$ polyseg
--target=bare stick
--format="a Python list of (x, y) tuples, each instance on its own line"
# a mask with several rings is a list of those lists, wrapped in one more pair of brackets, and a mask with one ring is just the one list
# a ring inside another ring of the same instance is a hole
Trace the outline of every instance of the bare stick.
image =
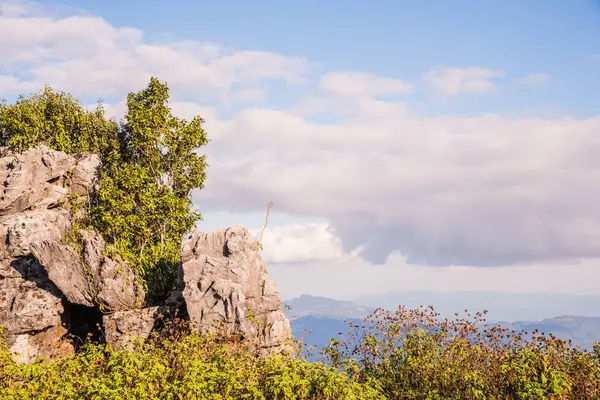
[(261, 231), (258, 241), (258, 243), (262, 243), (261, 242), (263, 235), (264, 232), (267, 227), (270, 211), (273, 205), (273, 201), (269, 202), (267, 211), (266, 216), (265, 224)]

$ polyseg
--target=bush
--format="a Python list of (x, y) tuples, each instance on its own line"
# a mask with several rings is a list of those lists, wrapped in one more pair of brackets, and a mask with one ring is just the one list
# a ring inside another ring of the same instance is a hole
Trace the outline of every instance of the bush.
[(248, 343), (235, 340), (200, 336), (170, 324), (162, 336), (154, 335), (150, 340), (137, 342), (131, 351), (116, 351), (108, 345), (89, 344), (74, 356), (50, 363), (42, 360), (31, 366), (14, 363), (4, 342), (0, 336), (0, 399), (318, 399), (376, 399), (455, 400), (520, 399), (553, 400), (566, 399), (583, 400), (600, 399), (600, 343), (591, 351), (581, 351), (556, 337), (534, 334), (532, 340), (523, 339), (527, 332), (513, 332), (501, 327), (486, 328), (481, 312), (471, 319), (439, 320), (433, 310), (408, 310), (400, 308), (392, 314), (380, 310), (366, 319), (364, 325), (352, 325), (349, 341), (334, 341), (325, 351), (329, 365), (322, 362), (312, 363), (287, 355), (259, 357), (255, 347)]
[(354, 381), (373, 384), (390, 399), (582, 399), (600, 399), (600, 345), (593, 351), (582, 351), (555, 337), (532, 332), (531, 340), (525, 338), (530, 332), (514, 332), (500, 326), (489, 327), (485, 322), (484, 312), (451, 321), (441, 320), (433, 308), (410, 310), (401, 307), (394, 313), (379, 310), (367, 318), (362, 325), (352, 324), (348, 340), (333, 340), (324, 353), (333, 366), (343, 369)]
[(321, 363), (312, 364), (305, 361), (282, 356), (258, 357), (241, 342), (222, 341), (187, 333), (167, 340), (156, 336), (144, 344), (138, 343), (132, 351), (116, 351), (107, 346), (91, 345), (72, 357), (51, 363), (37, 363), (29, 366), (12, 362), (5, 345), (0, 341), (0, 399), (78, 399), (159, 399), (163, 400), (174, 399), (288, 399), (292, 400), (313, 399), (338, 399), (355, 400), (384, 399), (378, 392), (367, 385), (354, 382), (342, 373)]
[(71, 95), (61, 92), (54, 92), (49, 86), (45, 89), (28, 97), (20, 96), (14, 104), (7, 104), (5, 100), (0, 103), (0, 145), (7, 146), (16, 151), (21, 152), (37, 145), (43, 143), (54, 149), (71, 154), (90, 152), (95, 153), (107, 153), (111, 149), (116, 150), (118, 146), (117, 139), (117, 125), (114, 121), (106, 120), (101, 103), (92, 111), (84, 109)]
[(85, 218), (74, 225), (74, 233), (80, 228), (96, 229), (113, 249), (134, 268), (140, 281), (149, 291), (149, 304), (159, 303), (173, 286), (180, 255), (180, 247), (183, 236), (190, 232), (201, 215), (191, 210), (191, 190), (203, 187), (206, 164), (204, 156), (196, 154), (197, 149), (207, 143), (208, 139), (202, 125), (204, 121), (199, 116), (187, 121), (173, 116), (168, 106), (169, 91), (167, 85), (152, 77), (147, 88), (137, 93), (129, 93), (127, 100), (128, 111), (125, 119), (119, 123), (106, 119), (101, 105), (91, 111), (84, 108), (68, 94), (54, 91), (49, 87), (29, 97), (20, 96), (14, 104), (0, 103), (0, 144), (19, 152), (41, 144), (77, 156), (88, 153), (98, 153), (102, 160), (99, 190), (91, 194)]

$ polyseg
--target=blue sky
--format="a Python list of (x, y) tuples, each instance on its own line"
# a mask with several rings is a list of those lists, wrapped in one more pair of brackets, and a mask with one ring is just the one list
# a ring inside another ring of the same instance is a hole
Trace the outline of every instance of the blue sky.
[(356, 0), (340, 1), (275, 1), (196, 1), (150, 2), (142, 0), (114, 1), (72, 0), (46, 3), (77, 7), (105, 18), (116, 26), (136, 27), (150, 34), (166, 34), (188, 39), (207, 41), (238, 49), (255, 49), (271, 51), (290, 56), (304, 56), (321, 64), (324, 70), (362, 70), (415, 82), (424, 71), (435, 65), (485, 65), (489, 68), (506, 70), (508, 80), (538, 72), (552, 76), (552, 85), (525, 88), (509, 84), (495, 96), (475, 101), (467, 99), (429, 103), (422, 106), (423, 111), (431, 113), (487, 113), (508, 112), (523, 108), (545, 108), (568, 110), (570, 114), (582, 116), (594, 115), (600, 102), (600, 33), (600, 2), (594, 0), (460, 1), (386, 1), (372, 2)]
[(0, 97), (13, 98), (48, 85), (72, 93), (88, 106), (102, 97), (111, 116), (122, 117), (126, 93), (143, 88), (151, 74), (170, 84), (173, 113), (186, 117), (202, 115), (211, 143), (204, 148), (210, 165), (205, 189), (194, 194), (194, 202), (206, 219), (198, 225), (206, 231), (240, 222), (256, 232), (262, 227), (267, 202), (276, 203), (264, 239), (264, 256), (284, 298), (306, 293), (344, 298), (390, 290), (557, 292), (595, 294), (600, 276), (600, 109), (600, 2), (588, 0), (504, 1), (202, 1), (41, 1), (4, 0), (0, 7)]

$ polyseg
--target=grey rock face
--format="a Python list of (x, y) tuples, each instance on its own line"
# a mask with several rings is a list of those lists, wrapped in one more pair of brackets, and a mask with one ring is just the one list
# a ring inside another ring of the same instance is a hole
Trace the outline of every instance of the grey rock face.
[(32, 253), (35, 257), (44, 267), (48, 274), (50, 280), (55, 283), (62, 293), (71, 303), (84, 305), (90, 307), (94, 306), (94, 301), (95, 297), (88, 278), (83, 270), (82, 264), (79, 260), (79, 256), (71, 246), (63, 245), (55, 242), (43, 241), (44, 242), (31, 244)]
[(4, 184), (0, 196), (0, 216), (15, 214), (35, 206), (42, 208), (54, 205), (61, 196), (64, 188), (63, 181), (67, 171), (71, 170), (78, 163), (74, 158), (62, 152), (52, 150), (42, 144), (22, 153), (13, 153), (4, 149), (0, 150), (4, 154), (0, 159), (0, 179)]
[(45, 146), (39, 146), (19, 154), (0, 148), (0, 179), (3, 185), (0, 194), (0, 321), (5, 327), (9, 346), (19, 361), (30, 362), (43, 355), (51, 359), (72, 352), (72, 345), (62, 339), (66, 331), (62, 319), (64, 311), (63, 294), (49, 275), (48, 271), (31, 252), (42, 243), (52, 243), (58, 245), (71, 224), (70, 212), (61, 206), (66, 200), (71, 190), (68, 184), (74, 174), (80, 188), (92, 189), (96, 178), (83, 172), (99, 168), (99, 159), (92, 157), (85, 158), (82, 165), (74, 158), (64, 153), (52, 150)]
[(49, 360), (53, 360), (73, 354), (74, 350), (73, 346), (64, 337), (67, 331), (63, 326), (53, 326), (47, 330), (36, 334), (25, 334), (13, 335), (9, 340), (9, 349), (14, 354), (13, 358), (17, 361), (23, 363), (32, 363), (42, 356)]
[(63, 239), (71, 230), (74, 217), (68, 206), (75, 195), (87, 197), (97, 188), (100, 159), (94, 155), (77, 159), (44, 146), (39, 146), (19, 154), (0, 148), (0, 308), (0, 324), (5, 326), (9, 348), (18, 361), (30, 363), (42, 355), (51, 360), (72, 353), (75, 347), (66, 337), (69, 332), (85, 335), (101, 321), (106, 340), (118, 348), (128, 348), (131, 340), (137, 337), (147, 338), (153, 330), (161, 325), (157, 320), (159, 313), (169, 317), (180, 311), (189, 316), (192, 327), (199, 333), (219, 332), (228, 335), (242, 335), (266, 354), (283, 349), (283, 344), (291, 335), (290, 323), (281, 310), (282, 304), (277, 289), (269, 277), (256, 243), (245, 228), (232, 228), (209, 233), (195, 231), (182, 247), (182, 263), (179, 270), (179, 287), (161, 307), (144, 308), (145, 292), (137, 286), (136, 276), (122, 259), (106, 257), (107, 246), (100, 234), (93, 231), (80, 231), (81, 246), (72, 246)]
[(0, 250), (9, 257), (28, 256), (31, 252), (30, 245), (32, 241), (55, 240), (62, 237), (66, 232), (70, 225), (70, 216), (67, 210), (62, 209), (58, 209), (50, 212), (48, 210), (32, 211), (12, 216), (5, 217), (2, 226), (3, 233), (5, 233), (5, 241), (0, 244)]
[(70, 186), (72, 192), (79, 195), (90, 195), (91, 192), (96, 189), (98, 184), (99, 168), (101, 164), (101, 161), (98, 155), (92, 154), (80, 160), (74, 170)]
[(83, 250), (81, 255), (71, 246), (49, 241), (32, 244), (32, 253), (47, 271), (50, 279), (60, 290), (71, 303), (84, 305), (90, 307), (100, 305), (109, 310), (120, 311), (142, 307), (145, 295), (142, 287), (137, 287), (133, 271), (123, 262), (103, 256), (106, 245), (100, 235), (95, 232), (83, 231), (79, 233), (84, 237)]
[(121, 311), (106, 315), (103, 318), (104, 329), (107, 342), (111, 343), (118, 349), (126, 349), (131, 348), (133, 341), (138, 338), (147, 339), (155, 324), (157, 317), (157, 311), (159, 307), (150, 307), (137, 310)]
[[(64, 310), (61, 301), (61, 293), (41, 272), (38, 276), (24, 275), (28, 278), (16, 277), (8, 277), (0, 278), (0, 322), (10, 334), (19, 334), (34, 331), (41, 331), (49, 327), (60, 325), (61, 321), (61, 315)], [(24, 263), (36, 264), (33, 266), (15, 266), (19, 268), (41, 268), (33, 258), (26, 260), (18, 260), (14, 263)]]
[(282, 348), (284, 342), (292, 336), (289, 322), (283, 313), (281, 300), (274, 283), (269, 279), (266, 266), (259, 253), (258, 246), (247, 230), (243, 226), (206, 233), (196, 230), (182, 246), (181, 280), (183, 284), (183, 295), (192, 328), (201, 333), (222, 332), (226, 334), (239, 334), (250, 340), (255, 340), (259, 346), (270, 351), (276, 351)]

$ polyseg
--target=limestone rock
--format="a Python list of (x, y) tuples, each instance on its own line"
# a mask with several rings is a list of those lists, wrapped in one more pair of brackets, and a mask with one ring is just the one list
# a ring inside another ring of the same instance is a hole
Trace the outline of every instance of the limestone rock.
[(76, 165), (76, 159), (62, 152), (52, 150), (42, 145), (30, 149), (22, 153), (5, 152), (4, 156), (0, 160), (0, 179), (3, 183), (3, 188), (0, 194), (0, 216), (15, 214), (35, 206), (43, 205), (47, 206), (54, 204), (61, 191), (62, 180), (66, 173)]
[(0, 314), (0, 324), (5, 326), (8, 346), (17, 360), (29, 363), (42, 356), (52, 359), (73, 353), (74, 347), (68, 338), (71, 334), (83, 340), (87, 334), (98, 335), (96, 326), (102, 322), (106, 339), (118, 348), (128, 348), (128, 343), (135, 337), (147, 338), (153, 330), (164, 328), (158, 315), (188, 317), (193, 328), (200, 333), (216, 332), (244, 337), (266, 354), (282, 349), (282, 343), (291, 337), (290, 323), (281, 310), (282, 304), (276, 287), (269, 277), (255, 241), (243, 227), (231, 228), (209, 233), (196, 231), (183, 243), (177, 288), (165, 303), (158, 307), (142, 308), (145, 304), (145, 291), (138, 286), (134, 272), (120, 257), (107, 255), (106, 243), (98, 232), (81, 230), (82, 246), (77, 248), (65, 242), (65, 235), (71, 231), (74, 216), (68, 206), (75, 195), (88, 196), (97, 188), (101, 160), (96, 154), (77, 158), (41, 145), (19, 154), (0, 147)]
[(147, 339), (156, 323), (158, 307), (149, 307), (144, 309), (124, 311), (120, 311), (110, 314), (105, 315), (103, 318), (104, 331), (107, 342), (112, 343), (118, 349), (126, 349), (131, 348), (132, 342), (137, 338)]
[(50, 358), (73, 351), (71, 344), (61, 340), (67, 331), (62, 325), (62, 318), (65, 311), (62, 292), (50, 278), (46, 269), (32, 253), (33, 249), (45, 242), (58, 245), (71, 225), (70, 211), (62, 207), (71, 192), (70, 181), (76, 181), (79, 188), (86, 188), (86, 194), (93, 188), (96, 178), (89, 173), (99, 167), (99, 158), (95, 156), (85, 157), (80, 163), (76, 158), (41, 145), (19, 154), (0, 147), (0, 179), (3, 185), (0, 189), (0, 324), (5, 326), (8, 341), (12, 350), (21, 354), (16, 357), (21, 361), (30, 362), (43, 355)]
[(70, 216), (68, 211), (63, 209), (59, 209), (51, 211), (47, 210), (31, 211), (5, 217), (2, 222), (0, 229), (4, 235), (4, 239), (0, 245), (0, 253), (7, 257), (12, 258), (22, 256), (27, 256), (31, 253), (29, 245), (33, 242), (40, 242), (45, 240), (54, 241), (60, 240), (67, 231), (70, 225)]
[(19, 334), (31, 331), (40, 331), (52, 326), (60, 325), (61, 321), (61, 315), (64, 310), (61, 300), (61, 293), (47, 280), (41, 284), (33, 281), (20, 278), (9, 277), (0, 279), (0, 322), (5, 328), (9, 334)]
[(182, 263), (180, 271), (183, 288), (182, 294), (184, 299), (192, 328), (202, 333), (219, 331), (228, 334), (239, 334), (248, 339), (257, 341), (260, 347), (275, 350), (281, 348), (283, 342), (290, 338), (291, 332), (289, 321), (282, 312), (282, 303), (278, 292), (273, 282), (269, 279), (266, 266), (259, 253), (258, 246), (247, 230), (241, 226), (207, 233), (196, 230), (182, 246)]
[(25, 363), (31, 363), (44, 356), (48, 361), (51, 361), (65, 357), (74, 353), (74, 347), (65, 337), (67, 330), (62, 326), (58, 325), (52, 327), (45, 331), (33, 334), (22, 334), (13, 336), (9, 343), (9, 351), (13, 354), (13, 358), (18, 362)]
[(97, 277), (95, 283), (97, 290), (97, 300), (99, 304), (105, 305), (108, 309), (117, 311), (118, 310), (136, 309), (144, 305), (145, 299), (145, 294), (144, 290), (137, 282), (134, 272), (127, 265), (124, 261), (105, 257), (99, 267)]
[(35, 243), (31, 245), (32, 253), (35, 257), (44, 267), (48, 273), (50, 279), (60, 290), (71, 303), (84, 305), (90, 307), (94, 306), (95, 295), (75, 249), (70, 246), (48, 241), (44, 241), (40, 243)]
[(99, 234), (95, 232), (83, 231), (81, 233), (84, 239), (82, 256), (71, 246), (47, 241), (32, 244), (31, 248), (33, 254), (48, 272), (49, 278), (60, 290), (71, 303), (84, 305), (89, 307), (101, 305), (109, 310), (118, 311), (133, 309), (143, 304), (145, 294), (141, 287), (137, 287), (133, 271), (123, 262), (119, 260), (114, 260), (103, 255), (105, 248), (105, 243)]
[(100, 157), (95, 154), (91, 154), (80, 160), (78, 162), (73, 174), (70, 187), (72, 192), (79, 195), (88, 195), (97, 188), (98, 182), (99, 170), (101, 163)]

